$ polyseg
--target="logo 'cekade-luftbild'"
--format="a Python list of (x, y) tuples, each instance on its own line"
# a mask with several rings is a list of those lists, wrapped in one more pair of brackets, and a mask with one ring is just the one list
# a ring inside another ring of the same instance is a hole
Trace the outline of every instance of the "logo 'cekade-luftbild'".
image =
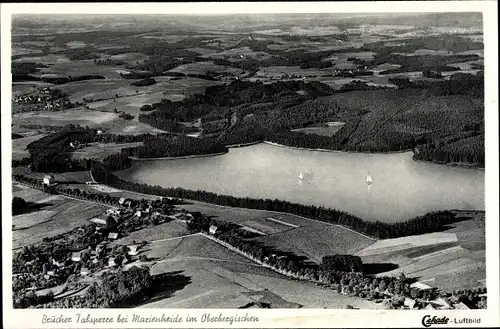
[(440, 324), (448, 324), (448, 323), (450, 319), (449, 318), (445, 316), (440, 318), (440, 317), (435, 316), (431, 317), (430, 315), (425, 315), (422, 319), (422, 325), (427, 328), (433, 326), (431, 325)]

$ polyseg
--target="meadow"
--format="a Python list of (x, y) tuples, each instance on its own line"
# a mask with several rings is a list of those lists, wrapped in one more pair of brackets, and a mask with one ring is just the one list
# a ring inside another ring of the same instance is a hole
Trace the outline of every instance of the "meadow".
[(445, 290), (476, 288), (485, 277), (485, 241), (484, 212), (473, 212), (461, 211), (457, 213), (457, 217), (461, 217), (464, 219), (453, 224), (446, 230), (442, 232), (392, 239), (380, 240), (354, 254), (361, 257), (364, 263), (386, 263), (398, 265), (396, 269), (377, 274), (382, 276), (403, 273), (408, 277), (412, 277), (429, 286)]
[(312, 308), (344, 308), (348, 305), (363, 308), (381, 308), (382, 305), (357, 298), (344, 296), (332, 291), (304, 282), (294, 281), (251, 262), (245, 258), (200, 235), (196, 235), (180, 239), (165, 241), (161, 247), (155, 243), (151, 245), (151, 251), (147, 251), (145, 255), (155, 258), (162, 257), (151, 268), (151, 274), (156, 275), (164, 273), (175, 275), (176, 279), (159, 297), (155, 298), (140, 306), (142, 308), (236, 308), (245, 306), (253, 302), (259, 302), (270, 303), (271, 308), (299, 307)]
[(39, 206), (38, 210), (30, 213), (13, 216), (12, 223), (16, 226), (12, 233), (12, 247), (14, 250), (30, 244), (41, 242), (45, 237), (52, 237), (69, 231), (80, 226), (87, 225), (89, 219), (104, 214), (106, 207), (89, 202), (71, 199), (59, 196), (54, 196), (29, 187), (14, 183), (18, 189), (13, 192), (13, 196), (21, 197), (28, 201), (36, 204)]

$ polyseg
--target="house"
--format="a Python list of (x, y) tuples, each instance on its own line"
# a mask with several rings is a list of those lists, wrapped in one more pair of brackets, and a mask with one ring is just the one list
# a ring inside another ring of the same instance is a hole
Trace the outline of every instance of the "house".
[(194, 218), (191, 214), (187, 213), (185, 214), (180, 214), (182, 215), (175, 217), (178, 219), (183, 222), (187, 223), (194, 219)]
[(48, 270), (46, 274), (49, 276), (54, 276), (55, 275), (55, 271), (53, 270)]
[(218, 228), (216, 227), (218, 226), (212, 225), (209, 227), (209, 233), (212, 234), (212, 235), (216, 233)]
[(107, 215), (118, 215), (118, 217), (121, 213), (121, 210), (116, 208), (110, 208), (112, 209), (108, 209), (106, 212)]
[(119, 204), (122, 205), (124, 205), (127, 200), (126, 198), (122, 197), (119, 199)]
[(102, 130), (97, 130), (97, 135), (99, 135), (103, 133)]
[(429, 303), (424, 309), (425, 310), (436, 310), (436, 309), (433, 305)]
[(80, 273), (82, 276), (90, 274), (89, 273), (89, 269), (87, 268), (82, 268), (80, 272)]
[(136, 210), (135, 216), (139, 217), (139, 219), (142, 215), (142, 213), (139, 209), (137, 212)]
[(108, 266), (113, 267), (111, 266), (115, 266), (117, 265), (115, 261), (115, 258), (114, 257), (110, 257), (108, 260)]
[(405, 298), (404, 303), (405, 307), (406, 306), (410, 309), (414, 309), (415, 307), (416, 301), (414, 299), (410, 298)]
[(53, 257), (51, 260), (52, 265), (54, 265), (58, 267), (62, 267), (64, 264), (65, 263), (61, 262), (56, 261)]
[(90, 221), (96, 224), (102, 225), (106, 225), (107, 224), (105, 219), (97, 218), (93, 218), (91, 219), (90, 220)]
[(55, 179), (53, 175), (45, 175), (43, 179), (43, 185), (50, 186), (55, 183)]
[(112, 239), (115, 240), (117, 239), (119, 234), (117, 233), (110, 233), (109, 232), (108, 239)]
[(81, 261), (81, 252), (73, 252), (71, 255), (71, 260), (75, 262), (77, 262)]
[(139, 253), (138, 250), (140, 247), (139, 245), (132, 245), (128, 246), (128, 248), (129, 249), (127, 254), (131, 256), (134, 256), (138, 254)]

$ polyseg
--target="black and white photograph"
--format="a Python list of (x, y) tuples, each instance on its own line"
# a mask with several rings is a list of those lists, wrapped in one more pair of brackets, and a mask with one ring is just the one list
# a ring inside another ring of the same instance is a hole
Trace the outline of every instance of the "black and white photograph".
[[(2, 107), (2, 144), (3, 172), (7, 164), (11, 181), (2, 180), (3, 190), (10, 190), (2, 226), (8, 233), (10, 265), (5, 269), (12, 310), (31, 309), (299, 309), (427, 311), (428, 318), (412, 325), (428, 327), (449, 322), (432, 316), (447, 311), (491, 310), (490, 297), (498, 301), (498, 279), (490, 281), (488, 253), (498, 258), (498, 240), (486, 239), (487, 222), (499, 222), (498, 210), (487, 210), (485, 189), (492, 170), (498, 174), (498, 148), (487, 150), (488, 136), (498, 139), (498, 130), (488, 132), (485, 116), (498, 122), (498, 106), (486, 106), (485, 51), (484, 16), (482, 11), (392, 12), (363, 12), (362, 6), (351, 12), (283, 13), (117, 13), (64, 13), (62, 4), (59, 13), (14, 13), (10, 17), (9, 43), (10, 109)], [(138, 312), (127, 319), (135, 325), (163, 321)], [(455, 324), (480, 326), (473, 316), (463, 322), (448, 316)], [(45, 326), (57, 320), (44, 314)], [(498, 175), (493, 186), (498, 197)], [(494, 152), (494, 162), (485, 161)]]

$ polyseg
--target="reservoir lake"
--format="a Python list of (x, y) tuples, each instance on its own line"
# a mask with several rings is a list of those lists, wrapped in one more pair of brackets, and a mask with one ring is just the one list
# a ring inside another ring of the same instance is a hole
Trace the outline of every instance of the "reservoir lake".
[[(369, 221), (399, 222), (436, 210), (460, 209), (465, 210), (485, 210), (484, 192), (485, 180), (484, 170), (460, 168), (412, 160), (412, 152), (385, 154), (374, 154), (302, 150), (271, 145), (263, 143), (239, 148), (231, 148), (227, 154), (209, 157), (163, 160), (134, 161), (132, 167), (117, 173), (119, 177), (131, 181), (166, 187), (181, 187), (187, 189), (200, 190), (241, 197), (280, 199), (302, 204), (322, 206), (344, 211)], [(367, 185), (367, 174), (372, 178), (372, 185)]]

